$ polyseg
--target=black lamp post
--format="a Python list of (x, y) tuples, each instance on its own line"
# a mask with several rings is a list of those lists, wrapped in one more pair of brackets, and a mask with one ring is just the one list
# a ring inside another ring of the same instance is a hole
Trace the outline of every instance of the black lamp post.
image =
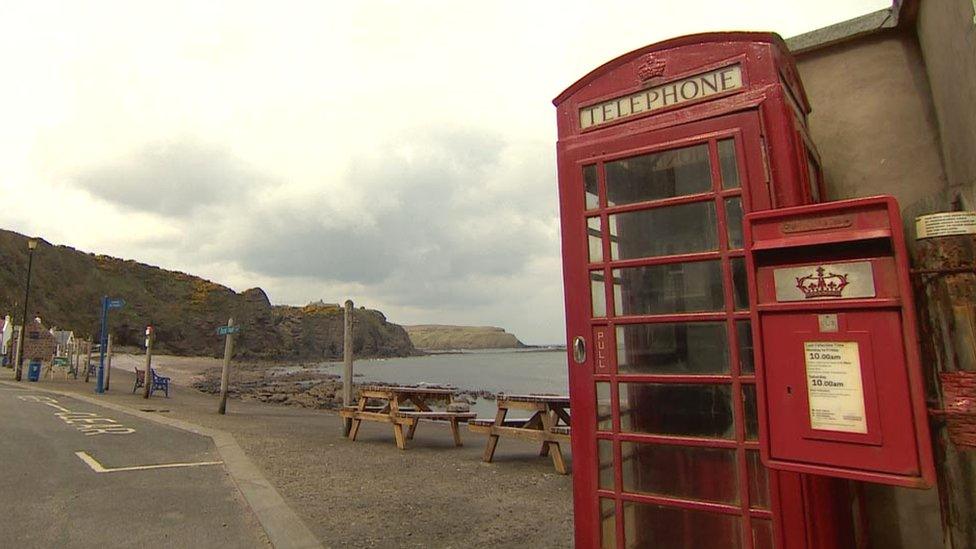
[(34, 238), (28, 238), (29, 257), (24, 304), (24, 310), (21, 331), (18, 337), (18, 344), (17, 361), (15, 373), (15, 381), (22, 381), (22, 369), (24, 349), (24, 339), (26, 338), (27, 326), (28, 302), (30, 289), (31, 277), (32, 263), (34, 251), (37, 248), (38, 240)]

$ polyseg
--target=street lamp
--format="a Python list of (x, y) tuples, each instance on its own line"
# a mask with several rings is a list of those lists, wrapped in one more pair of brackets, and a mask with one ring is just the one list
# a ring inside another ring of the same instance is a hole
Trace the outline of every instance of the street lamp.
[(29, 257), (24, 304), (24, 308), (21, 332), (18, 337), (18, 346), (19, 348), (17, 353), (18, 359), (15, 372), (15, 381), (22, 381), (22, 370), (24, 347), (24, 340), (26, 336), (27, 328), (28, 301), (29, 297), (31, 278), (32, 263), (34, 251), (37, 248), (38, 240), (34, 238), (29, 238), (27, 243), (29, 252)]

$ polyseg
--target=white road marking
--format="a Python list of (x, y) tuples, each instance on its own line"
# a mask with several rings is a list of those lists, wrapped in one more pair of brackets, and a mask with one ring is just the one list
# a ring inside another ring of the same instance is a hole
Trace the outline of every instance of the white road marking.
[(105, 434), (117, 435), (134, 433), (135, 429), (120, 424), (113, 419), (103, 418), (92, 412), (76, 412), (59, 405), (57, 399), (45, 396), (32, 395), (18, 396), (19, 400), (41, 403), (61, 411), (54, 414), (68, 425), (75, 425), (77, 429), (87, 436)]
[(162, 464), (112, 468), (107, 468), (103, 466), (93, 457), (83, 451), (79, 451), (74, 453), (96, 473), (105, 473), (171, 468), (179, 468), (192, 467), (223, 464), (223, 461), (194, 462)]

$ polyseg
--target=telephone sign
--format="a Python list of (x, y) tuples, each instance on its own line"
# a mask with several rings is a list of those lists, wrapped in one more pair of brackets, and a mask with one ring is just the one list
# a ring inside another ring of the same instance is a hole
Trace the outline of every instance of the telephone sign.
[(762, 455), (769, 468), (919, 488), (932, 485), (934, 475), (906, 251), (898, 205), (892, 197), (875, 197), (753, 213), (746, 217), (747, 262), (752, 306)]

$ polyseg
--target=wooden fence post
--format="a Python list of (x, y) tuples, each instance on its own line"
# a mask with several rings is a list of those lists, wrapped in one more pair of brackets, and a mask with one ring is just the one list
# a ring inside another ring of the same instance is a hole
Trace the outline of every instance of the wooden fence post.
[(916, 243), (915, 293), (918, 299), (923, 363), (926, 367), (926, 385), (931, 407), (937, 404), (939, 409), (932, 410), (933, 437), (946, 548), (958, 549), (976, 547), (976, 444), (976, 235), (955, 235), (919, 239)]
[(86, 361), (84, 365), (85, 371), (85, 376), (84, 380), (86, 384), (89, 382), (90, 375), (90, 371), (91, 359), (93, 351), (93, 344), (92, 340), (86, 341), (87, 351), (87, 356)]
[[(352, 406), (353, 402), (353, 390), (352, 386), (353, 370), (353, 300), (346, 300), (345, 304), (343, 350), (344, 365), (343, 370), (343, 407)], [(344, 435), (348, 436), (351, 429), (352, 422), (351, 418), (345, 418), (343, 427)]]
[[(230, 363), (233, 354), (234, 338), (234, 334), (230, 332), (225, 335), (225, 342), (224, 357), (221, 377), (220, 394), (220, 401), (218, 413), (224, 415), (226, 411), (227, 391), (228, 391)], [(234, 320), (232, 316), (227, 323), (228, 328), (233, 328), (234, 324)]]
[(16, 378), (17, 381), (20, 381), (21, 377), (21, 359), (22, 349), (21, 340), (24, 334), (24, 326), (19, 326), (17, 333), (17, 343), (15, 351), (14, 366)]
[(107, 340), (106, 359), (106, 373), (104, 390), (107, 391), (109, 390), (111, 371), (111, 367), (113, 348), (113, 339), (111, 334), (108, 334)]
[(146, 358), (145, 362), (144, 385), (143, 398), (147, 400), (150, 396), (153, 378), (151, 369), (152, 353), (152, 348), (154, 340), (154, 330), (148, 328), (147, 341)]

